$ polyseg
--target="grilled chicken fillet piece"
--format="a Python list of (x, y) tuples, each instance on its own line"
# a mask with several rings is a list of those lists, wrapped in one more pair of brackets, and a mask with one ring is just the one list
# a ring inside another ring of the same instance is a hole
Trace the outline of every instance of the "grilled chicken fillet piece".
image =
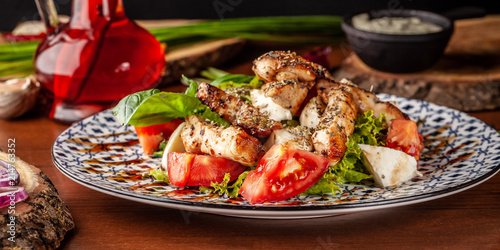
[(258, 109), (236, 97), (230, 95), (219, 89), (218, 88), (206, 83), (200, 83), (196, 96), (201, 102), (209, 107), (213, 111), (219, 114), (224, 119), (228, 121), (235, 126), (240, 127), (248, 133), (256, 137), (267, 138), (273, 130), (282, 128), (282, 124), (279, 122), (271, 119), (261, 113)]
[(300, 125), (303, 126), (313, 129), (315, 129), (318, 125), (320, 121), (322, 115), (325, 109), (325, 105), (323, 102), (321, 97), (317, 96), (316, 96), (312, 98), (311, 98), (309, 102), (306, 104), (299, 117)]
[[(368, 110), (372, 110), (375, 117), (380, 117), (381, 113), (386, 115), (386, 126), (388, 127), (393, 119), (409, 119), (407, 115), (401, 111), (398, 107), (389, 102), (380, 101), (380, 99), (373, 93), (360, 88), (356, 85), (346, 79), (342, 79), (340, 83), (335, 82), (329, 79), (320, 79), (317, 84), (318, 92), (321, 92), (321, 89), (329, 88), (330, 86), (337, 85), (342, 85), (344, 89), (345, 89), (352, 94), (354, 102), (360, 114), (362, 114)], [(327, 97), (323, 96), (321, 97), (324, 99)]]
[(340, 83), (351, 89), (351, 93), (353, 94), (354, 100), (361, 114), (369, 110), (373, 110), (374, 116), (379, 118), (380, 114), (386, 114), (386, 122), (388, 127), (393, 119), (409, 119), (408, 115), (404, 113), (397, 107), (391, 103), (382, 101), (373, 93), (360, 88), (350, 81), (346, 79), (341, 79)]
[(306, 98), (309, 91), (314, 85), (315, 83), (314, 81), (306, 82), (300, 82), (296, 80), (282, 80), (284, 81), (271, 82), (264, 84), (261, 89), (266, 97), (270, 97), (275, 103), (290, 111), (292, 115), (297, 113)]
[(330, 165), (334, 165), (342, 159), (346, 150), (346, 143), (349, 135), (353, 134), (357, 112), (357, 108), (354, 102), (352, 94), (341, 85), (331, 85), (317, 91), (320, 97), (324, 98), (323, 102), (327, 103), (326, 108), (315, 131), (312, 136), (312, 141), (316, 152), (328, 158)]
[(210, 123), (195, 115), (191, 115), (186, 118), (186, 124), (181, 133), (182, 140), (187, 153), (204, 153), (213, 156), (223, 157), (240, 163), (246, 166), (255, 166), (258, 162), (264, 153), (261, 142), (248, 134), (240, 128), (233, 126), (226, 128)]
[(306, 127), (302, 126), (297, 126), (295, 127), (289, 127), (273, 131), (273, 132), (269, 138), (263, 146), (263, 149), (266, 151), (270, 149), (274, 144), (279, 144), (293, 146), (299, 149), (307, 151), (312, 151), (314, 150), (311, 138), (312, 133), (310, 129)]
[(287, 80), (297, 80), (301, 82), (308, 82), (313, 81), (317, 78), (327, 78), (331, 77), (327, 69), (318, 64), (313, 63), (307, 60), (293, 52), (277, 51), (270, 51), (261, 56), (255, 60), (254, 60), (252, 69), (258, 78), (266, 82), (271, 82)]

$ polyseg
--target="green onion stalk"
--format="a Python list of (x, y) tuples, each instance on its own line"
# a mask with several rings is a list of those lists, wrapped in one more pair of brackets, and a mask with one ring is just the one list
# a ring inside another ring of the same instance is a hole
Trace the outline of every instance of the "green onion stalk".
[[(341, 27), (341, 18), (336, 16), (281, 16), (276, 17), (260, 17), (238, 18), (219, 20), (210, 20), (182, 26), (148, 29), (159, 41), (168, 45), (167, 49), (170, 51), (182, 47), (198, 43), (220, 39), (236, 37), (249, 40), (270, 41), (284, 43), (324, 43), (338, 41), (343, 34)], [(27, 42), (17, 42), (0, 44), (0, 77), (4, 78), (9, 77), (20, 77), (32, 74), (33, 70), (33, 56), (40, 41), (29, 41)]]

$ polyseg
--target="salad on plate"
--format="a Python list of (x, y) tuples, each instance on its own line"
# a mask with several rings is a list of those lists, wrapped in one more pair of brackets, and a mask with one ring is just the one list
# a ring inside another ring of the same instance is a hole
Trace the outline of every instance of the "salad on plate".
[(134, 93), (122, 99), (113, 111), (120, 123), (134, 126), (145, 155), (161, 155), (162, 165), (148, 175), (177, 187), (198, 187), (201, 192), (211, 192), (230, 197), (242, 197), (252, 204), (282, 201), (301, 194), (320, 195), (339, 192), (344, 183), (365, 183), (383, 188), (397, 185), (421, 175), (417, 167), (423, 145), (423, 138), (418, 131), (416, 122), (411, 120), (393, 103), (380, 101), (375, 94), (360, 88), (348, 80), (335, 81), (323, 66), (307, 60), (293, 52), (281, 51), (271, 51), (254, 60), (252, 69), (256, 76), (231, 74), (215, 69), (209, 69), (202, 74), (206, 79), (197, 81), (183, 77), (189, 85), (185, 93), (162, 92), (156, 89)]

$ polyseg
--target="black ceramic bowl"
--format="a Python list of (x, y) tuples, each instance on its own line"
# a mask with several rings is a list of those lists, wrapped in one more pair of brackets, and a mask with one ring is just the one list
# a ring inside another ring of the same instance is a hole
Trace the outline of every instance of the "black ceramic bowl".
[(388, 72), (401, 73), (405, 73), (421, 71), (430, 67), (441, 57), (454, 29), (453, 21), (443, 16), (431, 12), (416, 10), (400, 10), (395, 14), (388, 10), (368, 11), (370, 18), (376, 17), (377, 18), (386, 16), (395, 17), (418, 17), (423, 21), (433, 23), (444, 28), (439, 32), (426, 34), (412, 35), (404, 35), (384, 34), (365, 31), (354, 28), (351, 21), (352, 17), (360, 13), (347, 16), (343, 19), (342, 28), (346, 34), (352, 49), (364, 63), (375, 69)]

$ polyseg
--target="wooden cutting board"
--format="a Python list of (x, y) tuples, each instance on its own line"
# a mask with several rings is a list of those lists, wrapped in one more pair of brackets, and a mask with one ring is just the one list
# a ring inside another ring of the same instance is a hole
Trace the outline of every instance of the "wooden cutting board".
[[(47, 176), (38, 168), (16, 157), (14, 161), (7, 153), (0, 151), (0, 159), (14, 165), (18, 172), (23, 169), (20, 173), (21, 179), (19, 185), (23, 186), (29, 194), (28, 198), (15, 204), (11, 203), (7, 206), (0, 208), (0, 247), (3, 249), (54, 249), (60, 246), (60, 243), (68, 231), (72, 230), (75, 226), (73, 219), (67, 207), (60, 197), (55, 187)], [(32, 179), (28, 182), (26, 179)]]
[(388, 93), (404, 97), (423, 100), (465, 111), (474, 111), (500, 108), (500, 15), (493, 15), (480, 18), (461, 20), (455, 21), (455, 31), (442, 58), (431, 68), (426, 71), (408, 74), (395, 74), (378, 71), (367, 66), (353, 53), (347, 58), (339, 69), (333, 74), (335, 79), (348, 78), (363, 88), (379, 92)]

